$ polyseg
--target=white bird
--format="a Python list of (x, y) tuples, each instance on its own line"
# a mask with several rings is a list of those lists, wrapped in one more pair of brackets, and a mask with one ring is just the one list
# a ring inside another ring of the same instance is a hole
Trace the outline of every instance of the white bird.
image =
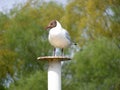
[(63, 54), (63, 49), (69, 47), (72, 43), (72, 41), (71, 41), (69, 33), (63, 28), (62, 27), (60, 23), (56, 20), (52, 20), (48, 25), (46, 28), (47, 31), (49, 28), (49, 32), (48, 39), (50, 43), (54, 48), (54, 56), (55, 54), (55, 48), (60, 48), (62, 51), (62, 56)]

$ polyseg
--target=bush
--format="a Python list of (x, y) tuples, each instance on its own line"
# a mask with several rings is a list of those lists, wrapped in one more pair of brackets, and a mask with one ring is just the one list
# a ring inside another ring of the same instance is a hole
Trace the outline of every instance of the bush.
[[(120, 50), (112, 40), (104, 39), (106, 38), (102, 38), (97, 40), (89, 42), (87, 44), (82, 51), (79, 51), (75, 56), (75, 60), (74, 60), (69, 64), (65, 67), (68, 68), (67, 75), (65, 75), (66, 79), (65, 77), (66, 83), (68, 83), (70, 89), (69, 90), (104, 90), (120, 90)], [(67, 90), (69, 89), (64, 89)]]

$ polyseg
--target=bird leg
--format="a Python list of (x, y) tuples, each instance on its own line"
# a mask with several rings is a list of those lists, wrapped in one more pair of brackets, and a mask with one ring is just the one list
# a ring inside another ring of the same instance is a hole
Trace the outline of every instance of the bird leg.
[(55, 54), (56, 48), (53, 48), (53, 56), (55, 56)]
[(62, 56), (64, 56), (63, 47), (61, 50)]

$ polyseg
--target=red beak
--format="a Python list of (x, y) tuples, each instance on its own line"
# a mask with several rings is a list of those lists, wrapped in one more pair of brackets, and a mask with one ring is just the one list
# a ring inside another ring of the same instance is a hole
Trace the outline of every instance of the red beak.
[(48, 26), (44, 29), (46, 30), (51, 29), (51, 26)]

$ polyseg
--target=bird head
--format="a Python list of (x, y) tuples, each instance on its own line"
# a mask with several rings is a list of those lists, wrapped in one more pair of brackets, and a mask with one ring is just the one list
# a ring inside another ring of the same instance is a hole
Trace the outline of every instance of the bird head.
[(52, 20), (48, 25), (46, 28), (46, 30), (53, 28), (57, 26), (57, 21), (56, 20)]
[(50, 21), (50, 22), (46, 28), (46, 30), (51, 29), (57, 27), (57, 28), (61, 28), (61, 24), (56, 20), (54, 20)]

